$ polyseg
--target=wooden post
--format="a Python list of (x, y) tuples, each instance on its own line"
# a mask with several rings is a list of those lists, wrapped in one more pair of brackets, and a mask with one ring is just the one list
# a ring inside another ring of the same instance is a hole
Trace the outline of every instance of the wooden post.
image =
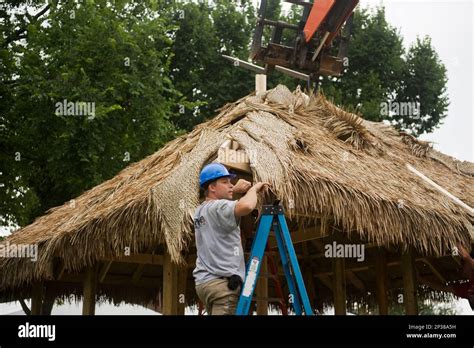
[(335, 315), (346, 315), (346, 293), (345, 270), (345, 262), (344, 258), (339, 258), (335, 257), (332, 262), (333, 274), (333, 289), (334, 303)]
[(388, 298), (387, 294), (388, 288), (388, 281), (387, 262), (386, 253), (384, 249), (379, 249), (376, 253), (374, 267), (375, 265), (376, 288), (376, 292), (379, 311), (379, 315), (388, 315)]
[(255, 77), (255, 81), (256, 95), (258, 96), (267, 91), (267, 82), (266, 75), (264, 74), (256, 74)]
[(187, 277), (188, 273), (187, 272), (187, 267), (183, 267), (183, 268), (179, 270), (178, 277), (178, 306), (177, 311), (178, 315), (185, 315), (186, 299)]
[(83, 285), (83, 304), (82, 315), (95, 315), (95, 300), (97, 281), (97, 266), (86, 267)]
[(32, 287), (31, 308), (31, 315), (41, 315), (41, 311), (43, 294), (43, 283), (41, 282), (37, 282), (39, 283), (34, 283)]
[(402, 253), (402, 264), (401, 262), (403, 276), (404, 292), (404, 296), (403, 301), (405, 308), (405, 315), (418, 315), (418, 309), (417, 298), (416, 289), (417, 291), (415, 266), (413, 256), (413, 251), (410, 249)]
[(256, 292), (257, 298), (261, 299), (257, 301), (257, 315), (268, 315), (268, 300), (260, 300), (264, 298), (268, 298), (268, 269), (267, 265), (268, 261), (266, 255), (264, 255), (261, 266), (260, 271), (260, 276), (257, 283)]
[(41, 307), (41, 315), (51, 315), (52, 310), (54, 306), (56, 297), (52, 294), (52, 290), (48, 289), (47, 283), (43, 288), (43, 299)]
[(177, 289), (178, 285), (178, 272), (177, 266), (173, 263), (169, 254), (165, 250), (163, 269), (163, 311), (162, 315), (176, 315), (178, 311), (178, 293)]

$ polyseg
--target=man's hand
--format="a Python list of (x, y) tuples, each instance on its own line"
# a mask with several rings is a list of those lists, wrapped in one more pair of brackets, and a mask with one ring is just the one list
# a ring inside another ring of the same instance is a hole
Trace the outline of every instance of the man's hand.
[(259, 182), (255, 184), (254, 187), (257, 193), (259, 193), (271, 187), (271, 184), (267, 182)]
[[(259, 182), (250, 188), (247, 188), (247, 192), (243, 197), (238, 200), (235, 206), (235, 216), (238, 217), (244, 216), (249, 214), (255, 209), (258, 199), (256, 194), (272, 186), (266, 182)], [(239, 184), (238, 182), (236, 186)]]
[(239, 179), (235, 186), (233, 188), (233, 192), (236, 193), (246, 193), (250, 188), (252, 186), (250, 182), (242, 179)]

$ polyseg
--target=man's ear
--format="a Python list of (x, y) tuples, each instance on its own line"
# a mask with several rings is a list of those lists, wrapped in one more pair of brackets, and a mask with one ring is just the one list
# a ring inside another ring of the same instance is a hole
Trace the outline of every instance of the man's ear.
[[(218, 182), (214, 181), (210, 183), (209, 183), (208, 187), (208, 191), (211, 192), (215, 189), (217, 183)], [(211, 189), (212, 186), (212, 191)]]

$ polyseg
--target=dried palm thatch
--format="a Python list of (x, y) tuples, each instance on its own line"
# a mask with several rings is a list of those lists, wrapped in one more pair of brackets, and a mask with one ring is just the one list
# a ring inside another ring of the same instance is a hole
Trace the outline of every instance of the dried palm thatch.
[(261, 96), (248, 96), (225, 106), (215, 118), (196, 127), (193, 131), (170, 142), (158, 152), (126, 168), (113, 178), (95, 187), (73, 200), (51, 210), (31, 224), (13, 233), (7, 240), (10, 244), (39, 244), (39, 261), (34, 263), (23, 259), (0, 259), (1, 288), (18, 286), (35, 280), (52, 278), (52, 258), (63, 258), (67, 271), (77, 271), (105, 256), (121, 256), (127, 246), (132, 253), (153, 250), (160, 244), (165, 244), (174, 262), (183, 263), (182, 253), (193, 238), (191, 218), (194, 210), (199, 203), (198, 174), (203, 165), (215, 159), (220, 145), (229, 138), (236, 140), (248, 155), (254, 180), (270, 182), (290, 217), (296, 219), (319, 218), (330, 219), (347, 231), (356, 232), (363, 239), (381, 246), (392, 245), (412, 246), (421, 253), (440, 256), (456, 243), (469, 244), (472, 237), (469, 231), (474, 217), (407, 170), (404, 164), (410, 164), (469, 205), (474, 206), (474, 173), (461, 168), (449, 158), (443, 157), (429, 146), (386, 125), (366, 121), (333, 105), (322, 96), (308, 96), (297, 90), (293, 93), (281, 85)]

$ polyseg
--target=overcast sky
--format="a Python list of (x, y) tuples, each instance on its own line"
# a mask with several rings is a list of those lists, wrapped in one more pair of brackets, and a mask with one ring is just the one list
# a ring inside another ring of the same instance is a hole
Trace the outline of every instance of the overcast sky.
[(473, 82), (474, 78), (473, 63), (473, 26), (474, 9), (473, 0), (361, 0), (361, 7), (375, 7), (381, 4), (385, 5), (387, 22), (398, 28), (404, 39), (405, 48), (415, 41), (417, 36), (423, 37), (428, 34), (432, 39), (432, 44), (446, 67), (449, 81), (447, 90), (451, 103), (448, 110), (448, 115), (441, 126), (431, 134), (423, 135), (420, 139), (432, 141), (436, 149), (462, 160), (474, 161)]

